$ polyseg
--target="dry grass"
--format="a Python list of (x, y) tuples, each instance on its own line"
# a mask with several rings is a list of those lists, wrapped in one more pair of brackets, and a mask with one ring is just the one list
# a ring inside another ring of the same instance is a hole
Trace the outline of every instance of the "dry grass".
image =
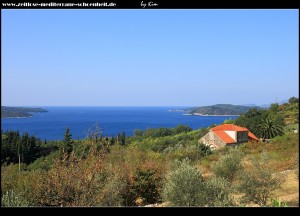
[[(272, 198), (280, 201), (283, 203), (287, 202), (288, 206), (299, 206), (299, 180), (296, 175), (295, 170), (297, 168), (296, 163), (299, 153), (299, 138), (297, 134), (290, 134), (283, 137), (272, 140), (270, 143), (266, 143), (258, 142), (248, 143), (245, 145), (240, 147), (243, 152), (244, 152), (245, 156), (242, 163), (245, 170), (249, 170), (253, 168), (251, 161), (251, 157), (259, 157), (262, 152), (266, 152), (270, 157), (270, 167), (273, 173), (282, 174), (285, 179), (283, 184), (281, 188), (273, 192)], [(198, 166), (204, 178), (209, 179), (213, 174), (211, 170), (211, 165), (221, 157), (225, 153), (217, 151), (215, 154), (208, 157), (206, 157), (199, 161)], [(242, 194), (233, 194), (237, 201), (241, 198)], [(245, 206), (258, 207), (258, 205), (248, 204)], [(267, 205), (272, 205), (271, 200)]]
[(288, 202), (289, 206), (299, 206), (299, 180), (296, 175), (294, 170), (289, 170), (282, 173), (286, 174), (285, 175), (285, 182), (283, 183), (281, 188), (275, 191), (274, 192), (274, 197), (278, 199), (283, 202)]

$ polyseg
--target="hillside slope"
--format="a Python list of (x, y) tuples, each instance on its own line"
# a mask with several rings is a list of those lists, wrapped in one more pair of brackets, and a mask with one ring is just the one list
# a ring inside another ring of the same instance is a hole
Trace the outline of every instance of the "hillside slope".
[(17, 107), (13, 107), (1, 106), (1, 118), (16, 117), (30, 117), (33, 115), (30, 113), (35, 112), (48, 112), (47, 110), (40, 108), (33, 108)]
[(190, 108), (185, 110), (187, 113), (197, 115), (239, 115), (248, 111), (249, 110), (253, 108), (258, 108), (259, 110), (259, 107), (254, 107), (238, 105), (224, 104), (215, 104), (217, 105), (210, 106), (206, 106)]

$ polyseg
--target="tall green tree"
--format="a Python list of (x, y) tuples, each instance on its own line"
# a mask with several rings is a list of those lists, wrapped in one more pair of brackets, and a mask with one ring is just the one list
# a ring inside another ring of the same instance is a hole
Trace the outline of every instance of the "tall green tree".
[(257, 126), (261, 121), (261, 119), (265, 119), (268, 115), (268, 111), (267, 110), (259, 109), (253, 108), (255, 109), (251, 109), (247, 112), (241, 115), (236, 119), (235, 118), (235, 123), (236, 125), (248, 128), (250, 131), (256, 135), (257, 135), (256, 132)]
[(125, 145), (126, 140), (126, 136), (124, 131), (123, 131), (120, 137), (120, 139), (121, 145)]
[(177, 134), (184, 132), (186, 133), (192, 131), (192, 130), (193, 129), (188, 126), (186, 126), (182, 124), (179, 125), (173, 129), (173, 133), (174, 135)]
[(299, 103), (299, 99), (295, 97), (291, 97), (288, 102), (291, 103)]
[(279, 111), (279, 104), (277, 103), (273, 103), (272, 105), (271, 103), (270, 109), (269, 107), (270, 112), (274, 113), (278, 113)]
[(10, 163), (18, 163), (19, 161), (19, 156), (22, 163), (30, 164), (32, 162), (38, 157), (39, 157), (39, 150), (41, 143), (41, 141), (37, 138), (33, 136), (28, 137), (30, 136), (29, 135), (26, 131), (21, 137), (18, 131), (8, 131), (3, 134), (2, 133), (1, 154), (1, 164), (5, 163), (9, 164)]
[(117, 142), (118, 145), (120, 141), (120, 133), (118, 133), (116, 138)]
[(60, 152), (61, 156), (65, 154), (67, 154), (67, 156), (69, 156), (73, 150), (73, 143), (74, 143), (72, 139), (72, 133), (71, 135), (70, 130), (71, 129), (67, 128), (66, 129), (63, 142), (61, 146), (60, 147)]
[(110, 140), (110, 145), (114, 145), (116, 141), (115, 140), (114, 136), (112, 136)]

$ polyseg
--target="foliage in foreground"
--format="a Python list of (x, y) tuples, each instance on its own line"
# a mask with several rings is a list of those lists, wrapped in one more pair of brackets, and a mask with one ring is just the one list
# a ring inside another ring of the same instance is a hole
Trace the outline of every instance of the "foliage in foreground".
[[(191, 131), (185, 127), (178, 127), (174, 135), (168, 135), (168, 130), (160, 129), (151, 129), (147, 133), (126, 138), (124, 146), (119, 135), (118, 140), (101, 137), (97, 134), (84, 140), (71, 143), (72, 147), (67, 158), (59, 158), (59, 150), (45, 157), (41, 157), (29, 165), (21, 164), (20, 172), (17, 164), (3, 164), (1, 172), (2, 200), (3, 206), (137, 206), (158, 203), (162, 201), (174, 206), (235, 206), (239, 202), (244, 205), (251, 204), (281, 206), (285, 204), (270, 200), (274, 190), (279, 188), (281, 182), (280, 175), (272, 174), (270, 167), (274, 168), (277, 172), (288, 169), (294, 169), (299, 163), (299, 158), (295, 159), (298, 149), (298, 134), (295, 135), (296, 123), (285, 128), (285, 134), (271, 139), (269, 143), (251, 143), (235, 148), (226, 148), (207, 156), (212, 153), (206, 147), (198, 143), (198, 139), (207, 132), (208, 128)], [(268, 151), (272, 157), (271, 163), (245, 163), (241, 167), (243, 152), (246, 156), (244, 162), (248, 162), (248, 156), (258, 156), (263, 151)], [(187, 157), (192, 160), (173, 163), (168, 173), (166, 171), (167, 161), (180, 160)], [(243, 195), (242, 200), (232, 198), (238, 192)], [(17, 152), (18, 146), (14, 144), (10, 146), (13, 151)], [(8, 141), (8, 136), (2, 133), (2, 140)], [(55, 148), (64, 142), (54, 142)], [(48, 142), (47, 147), (53, 147), (52, 142)], [(272, 112), (277, 109), (282, 109), (274, 106)], [(263, 115), (257, 119), (254, 114), (253, 119), (259, 120)], [(15, 142), (10, 137), (8, 142)], [(234, 190), (237, 184), (239, 191)], [(268, 111), (261, 111), (266, 113), (269, 117)], [(253, 121), (253, 125), (258, 125)], [(201, 171), (197, 168), (201, 167)]]
[(20, 196), (22, 195), (16, 194), (12, 189), (11, 191), (7, 191), (3, 196), (2, 194), (1, 201), (1, 206), (6, 207), (26, 207), (28, 206), (28, 202), (24, 199)]
[(259, 132), (260, 137), (261, 137), (264, 139), (268, 139), (273, 138), (277, 136), (282, 135), (284, 134), (283, 129), (283, 127), (276, 119), (272, 118), (265, 118), (267, 119), (263, 119), (257, 127), (257, 129)]
[(127, 206), (145, 205), (150, 204), (161, 202), (160, 192), (161, 188), (161, 178), (159, 178), (156, 174), (154, 170), (137, 170), (135, 174), (127, 183), (126, 187), (126, 191), (124, 194), (124, 204)]
[(207, 206), (232, 206), (236, 205), (233, 196), (232, 197), (233, 190), (230, 184), (226, 179), (222, 178), (213, 178), (205, 182), (205, 196), (206, 200), (205, 202)]
[(94, 142), (90, 143), (86, 143), (86, 145), (91, 145), (89, 153), (86, 158), (77, 157), (73, 152), (69, 155), (65, 152), (63, 159), (57, 159), (53, 164), (51, 169), (47, 173), (46, 179), (43, 182), (43, 187), (40, 191), (42, 194), (39, 200), (39, 205), (46, 206), (95, 206), (99, 205), (99, 194), (104, 185), (106, 174), (103, 162), (104, 158), (104, 154), (103, 151), (97, 151), (97, 148)]
[(260, 158), (253, 158), (251, 162), (252, 162), (253, 167), (250, 171), (245, 171), (242, 176), (239, 187), (239, 191), (244, 194), (242, 198), (243, 203), (247, 203), (252, 202), (260, 206), (266, 206), (268, 199), (272, 197), (272, 193), (274, 190), (279, 188), (283, 181), (283, 176), (279, 174), (273, 176), (269, 164), (269, 159), (267, 154), (263, 153)]
[(174, 206), (203, 206), (205, 203), (204, 185), (204, 181), (202, 176), (200, 172), (196, 166), (192, 166), (188, 160), (184, 160), (182, 161), (176, 161), (172, 166), (171, 171), (167, 174), (166, 178), (166, 182), (164, 186), (163, 194), (164, 200), (170, 202)]
[(243, 154), (239, 149), (234, 147), (235, 148), (230, 148), (228, 153), (226, 155), (222, 156), (218, 162), (215, 162), (212, 168), (213, 171), (216, 176), (222, 178), (226, 179), (229, 183), (231, 183), (235, 180), (238, 173), (242, 168), (242, 164)]
[(41, 143), (39, 139), (34, 136), (29, 136), (29, 134), (24, 132), (21, 136), (18, 131), (6, 131), (5, 133), (1, 133), (2, 137), (1, 144), (1, 165), (5, 163), (7, 164), (12, 163), (17, 163), (19, 162), (28, 164), (32, 162), (41, 155), (39, 151)]
[(272, 206), (275, 207), (288, 207), (288, 206), (287, 202), (283, 202), (278, 199), (271, 199), (272, 201)]

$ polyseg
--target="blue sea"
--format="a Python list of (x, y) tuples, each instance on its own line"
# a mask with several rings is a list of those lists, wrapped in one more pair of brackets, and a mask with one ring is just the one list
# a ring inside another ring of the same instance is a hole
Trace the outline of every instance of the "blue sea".
[(10, 130), (18, 130), (20, 133), (27, 132), (31, 135), (35, 135), (41, 139), (54, 140), (62, 140), (64, 136), (65, 130), (69, 126), (73, 139), (82, 139), (86, 137), (90, 129), (97, 125), (100, 127), (104, 136), (115, 136), (119, 133), (125, 132), (127, 136), (133, 135), (133, 130), (138, 129), (156, 128), (163, 127), (170, 128), (175, 127), (180, 124), (186, 125), (194, 129), (198, 129), (201, 127), (207, 127), (213, 124), (218, 124), (229, 118), (235, 119), (238, 116), (204, 116), (184, 115), (184, 112), (173, 112), (169, 110), (180, 110), (188, 107), (42, 107), (49, 111), (46, 113), (33, 113), (33, 117), (25, 118), (1, 118), (1, 128), (3, 131)]

